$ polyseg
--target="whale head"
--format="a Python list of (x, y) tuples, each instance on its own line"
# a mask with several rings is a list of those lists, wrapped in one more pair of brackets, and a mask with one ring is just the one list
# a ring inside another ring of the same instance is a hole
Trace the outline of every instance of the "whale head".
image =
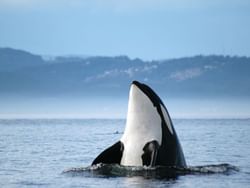
[(162, 101), (150, 87), (137, 81), (133, 81), (130, 88), (129, 97), (127, 117), (125, 129), (124, 133), (120, 141), (124, 144), (124, 149), (123, 156), (121, 162), (122, 165), (131, 166), (137, 166), (143, 163), (141, 157), (144, 153), (143, 149), (146, 143), (153, 141), (157, 141), (160, 147), (162, 143), (162, 118), (166, 123), (167, 127), (170, 133), (173, 133), (172, 124), (170, 118), (166, 109)]

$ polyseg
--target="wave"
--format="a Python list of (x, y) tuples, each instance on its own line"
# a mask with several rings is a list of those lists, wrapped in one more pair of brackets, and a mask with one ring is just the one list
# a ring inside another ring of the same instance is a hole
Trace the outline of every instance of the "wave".
[(140, 176), (145, 178), (168, 179), (175, 179), (179, 176), (184, 175), (197, 175), (220, 174), (225, 174), (227, 175), (239, 171), (238, 167), (225, 163), (223, 164), (210, 165), (198, 166), (190, 166), (186, 168), (172, 167), (160, 166), (152, 167), (140, 166), (142, 167), (128, 166), (123, 166), (116, 164), (99, 164), (91, 166), (86, 167), (72, 168), (63, 171), (63, 174), (74, 176), (80, 176), (111, 177), (129, 177)]

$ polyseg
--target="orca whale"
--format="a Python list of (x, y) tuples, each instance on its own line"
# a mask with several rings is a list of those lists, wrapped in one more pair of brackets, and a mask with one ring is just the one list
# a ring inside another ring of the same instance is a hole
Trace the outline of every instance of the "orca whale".
[(119, 164), (125, 166), (147, 166), (151, 167), (160, 165), (165, 166), (186, 167), (186, 164), (183, 152), (171, 119), (167, 110), (161, 99), (158, 96), (150, 87), (137, 81), (133, 81), (130, 88), (129, 97), (127, 117), (125, 129), (124, 133), (119, 141), (99, 154), (91, 164), (94, 165), (99, 163), (110, 164)]

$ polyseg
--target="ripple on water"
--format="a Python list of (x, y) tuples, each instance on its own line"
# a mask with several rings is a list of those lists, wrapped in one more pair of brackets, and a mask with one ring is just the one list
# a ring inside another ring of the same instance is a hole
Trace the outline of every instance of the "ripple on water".
[(77, 168), (73, 168), (63, 171), (63, 174), (74, 176), (82, 176), (113, 177), (127, 177), (140, 176), (145, 178), (168, 179), (174, 179), (179, 176), (188, 175), (198, 175), (219, 174), (225, 174), (227, 175), (239, 171), (238, 168), (229, 164), (206, 165), (204, 166), (191, 166), (186, 168), (172, 167), (159, 166), (153, 167), (145, 167), (147, 166), (139, 167), (127, 167), (115, 164), (97, 164), (97, 165), (86, 167)]
[(48, 186), (51, 184), (47, 183), (42, 183), (30, 181), (19, 181), (12, 184), (23, 186), (38, 186), (36, 187), (41, 186)]

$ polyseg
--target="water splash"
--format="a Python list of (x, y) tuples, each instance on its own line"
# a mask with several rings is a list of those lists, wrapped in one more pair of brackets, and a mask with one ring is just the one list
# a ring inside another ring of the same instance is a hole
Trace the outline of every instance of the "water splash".
[(198, 175), (219, 174), (223, 174), (227, 175), (240, 170), (236, 167), (226, 163), (224, 164), (209, 165), (201, 166), (191, 166), (186, 168), (172, 167), (160, 166), (152, 167), (140, 166), (142, 167), (128, 166), (123, 166), (116, 164), (98, 164), (93, 166), (76, 168), (71, 168), (67, 170), (63, 171), (63, 174), (74, 176), (80, 176), (111, 177), (129, 177), (140, 176), (145, 178), (168, 179), (175, 179), (179, 176), (184, 175)]

